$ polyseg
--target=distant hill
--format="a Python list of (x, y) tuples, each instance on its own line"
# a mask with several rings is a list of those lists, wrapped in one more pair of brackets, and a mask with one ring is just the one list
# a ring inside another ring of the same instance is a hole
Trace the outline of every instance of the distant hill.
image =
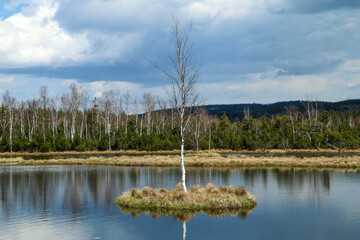
[[(268, 104), (259, 104), (255, 103), (247, 104), (232, 104), (210, 105), (206, 105), (204, 106), (211, 115), (215, 115), (219, 117), (224, 113), (228, 116), (231, 121), (233, 121), (237, 119), (242, 120), (244, 116), (244, 108), (249, 106), (250, 115), (255, 118), (259, 118), (263, 116), (271, 117), (273, 115), (286, 114), (285, 107), (292, 105), (298, 107), (300, 112), (304, 114), (306, 110), (305, 107), (306, 101), (299, 101), (287, 101), (279, 102)], [(332, 111), (347, 112), (351, 111), (360, 110), (360, 99), (351, 99), (353, 100), (348, 100), (336, 102), (327, 102), (317, 101), (319, 111), (323, 111), (326, 110), (330, 112)], [(312, 103), (315, 104), (314, 100)]]

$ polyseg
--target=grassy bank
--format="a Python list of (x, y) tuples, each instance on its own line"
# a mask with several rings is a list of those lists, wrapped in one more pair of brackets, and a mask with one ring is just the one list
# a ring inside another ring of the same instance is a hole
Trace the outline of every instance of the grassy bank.
[(228, 211), (233, 213), (242, 210), (242, 212), (253, 209), (257, 203), (255, 198), (243, 187), (239, 188), (228, 186), (215, 187), (213, 184), (209, 184), (205, 187), (197, 186), (192, 186), (188, 192), (184, 192), (180, 183), (172, 190), (168, 190), (164, 188), (158, 189), (154, 189), (150, 187), (146, 187), (141, 190), (135, 188), (128, 192), (124, 193), (116, 199), (115, 203), (119, 205), (125, 212), (149, 212), (154, 214), (159, 213), (172, 213), (175, 215), (181, 213), (185, 213), (190, 214), (198, 211), (202, 211), (216, 216), (216, 213), (223, 214), (227, 213)]
[[(127, 150), (115, 150), (117, 151), (110, 150), (105, 151), (86, 151), (82, 152), (76, 151), (52, 152), (0, 152), (0, 157), (13, 156), (13, 157), (22, 156), (46, 156), (77, 155), (105, 155), (118, 154), (135, 155), (140, 154), (144, 155), (161, 154), (173, 154), (180, 153), (180, 150), (159, 150), (155, 151)], [(352, 150), (354, 149), (338, 149), (340, 150), (327, 149), (287, 149), (286, 153), (320, 153), (360, 153), (360, 149)], [(228, 149), (212, 149), (210, 152), (214, 154), (219, 153), (285, 153), (285, 151), (281, 149), (270, 149), (260, 150), (262, 149), (254, 150), (242, 150), (240, 151)], [(191, 150), (184, 151), (188, 154), (195, 154), (195, 151)], [(209, 151), (205, 150), (200, 152), (202, 155), (207, 155)]]
[[(360, 156), (355, 156), (350, 158), (334, 157), (306, 157), (302, 158), (292, 157), (252, 157), (248, 156), (236, 157), (223, 157), (218, 154), (214, 154), (210, 156), (203, 154), (202, 155), (188, 154), (185, 158), (185, 167), (228, 167), (232, 168), (237, 167), (286, 167), (309, 168), (348, 168), (356, 169), (360, 168)], [(124, 166), (156, 166), (160, 167), (179, 166), (179, 156), (175, 155), (146, 155), (142, 157), (136, 156), (123, 156), (106, 158), (104, 157), (92, 157), (85, 159), (78, 158), (60, 159), (32, 160), (25, 160), (21, 157), (9, 158), (0, 158), (0, 165), (101, 165)]]

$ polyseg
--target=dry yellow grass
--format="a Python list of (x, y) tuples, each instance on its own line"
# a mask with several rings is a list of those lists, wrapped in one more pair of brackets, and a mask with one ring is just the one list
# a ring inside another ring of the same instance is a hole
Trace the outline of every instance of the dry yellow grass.
[[(180, 153), (180, 150), (161, 150), (155, 151), (123, 150), (109, 150), (107, 151), (89, 151), (81, 152), (75, 151), (53, 152), (4, 152), (0, 153), (0, 159), (2, 155), (3, 156), (35, 156), (68, 155), (93, 155), (120, 154), (165, 154), (170, 153), (168, 154)], [(312, 152), (316, 153), (320, 152), (327, 153), (360, 153), (360, 149), (350, 150), (352, 149), (341, 149), (337, 150), (329, 149), (288, 149), (286, 153), (293, 153), (291, 152), (298, 153), (305, 152), (309, 153)], [(272, 149), (260, 150), (262, 149), (254, 150), (242, 150), (240, 151), (228, 149), (212, 149), (211, 153), (255, 153), (284, 153), (284, 150), (280, 149)], [(204, 150), (199, 152), (204, 155), (208, 154), (207, 150)], [(192, 150), (188, 150), (185, 152), (191, 154), (196, 152)]]
[(175, 216), (177, 214), (183, 214), (182, 217), (190, 217), (195, 213), (201, 211), (213, 215), (222, 215), (230, 213), (234, 215), (244, 216), (244, 213), (253, 209), (257, 204), (256, 200), (245, 188), (241, 187), (224, 186), (216, 187), (210, 183), (205, 187), (199, 186), (192, 186), (188, 192), (183, 191), (181, 183), (180, 183), (172, 190), (168, 190), (164, 188), (158, 189), (154, 189), (150, 187), (146, 187), (142, 190), (135, 188), (128, 192), (124, 193), (116, 199), (115, 203), (119, 205), (123, 211), (134, 214), (149, 213), (155, 216), (159, 214), (167, 214), (171, 213)]
[[(86, 151), (82, 152), (76, 151), (53, 152), (2, 152), (0, 153), (0, 157), (3, 156), (42, 156), (63, 155), (97, 155), (116, 154), (155, 154), (160, 153), (158, 154), (175, 153), (180, 153), (180, 150), (165, 150), (153, 151), (125, 150), (117, 150), (115, 151), (109, 150), (105, 151)], [(189, 152), (195, 152), (193, 151), (186, 151)]]
[[(237, 157), (223, 157), (217, 154), (209, 156), (204, 154), (199, 156), (195, 155), (185, 156), (185, 166), (190, 167), (301, 167), (324, 168), (360, 168), (360, 156), (348, 158), (336, 157), (311, 157), (307, 158), (285, 157), (251, 157), (247, 156)], [(172, 166), (179, 166), (180, 158), (176, 155), (146, 155), (142, 157), (136, 156), (123, 156), (107, 158), (103, 157), (91, 157), (87, 159), (76, 158), (62, 159), (34, 160), (25, 160), (19, 157), (15, 158), (0, 158), (0, 165), (103, 165), (126, 166), (157, 166), (161, 167)]]

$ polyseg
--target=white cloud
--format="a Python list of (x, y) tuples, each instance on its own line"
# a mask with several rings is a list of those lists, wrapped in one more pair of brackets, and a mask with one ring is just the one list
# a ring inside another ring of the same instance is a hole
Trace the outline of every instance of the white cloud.
[(342, 67), (332, 72), (321, 74), (315, 74), (295, 75), (291, 76), (285, 75), (277, 75), (282, 72), (278, 69), (261, 73), (229, 76), (220, 83), (203, 83), (198, 87), (207, 100), (207, 104), (211, 104), (226, 103), (230, 104), (239, 103), (265, 103), (292, 100), (305, 100), (308, 95), (315, 99), (323, 101), (338, 101), (346, 99), (351, 99), (358, 98), (358, 93), (360, 90), (360, 78), (358, 72), (354, 73), (350, 72), (347, 67), (350, 65), (350, 69), (357, 69), (356, 65), (357, 61), (349, 63), (344, 63)]
[(15, 97), (18, 101), (30, 99), (34, 97), (38, 97), (40, 86), (45, 85), (48, 87), (49, 95), (53, 97), (60, 96), (65, 93), (70, 93), (69, 87), (73, 82), (84, 89), (88, 94), (91, 100), (94, 97), (102, 97), (104, 93), (109, 91), (118, 92), (123, 95), (128, 91), (133, 99), (136, 97), (140, 103), (144, 93), (150, 93), (154, 96), (158, 96), (162, 98), (166, 97), (165, 86), (155, 87), (147, 87), (141, 84), (123, 81), (98, 81), (82, 83), (74, 79), (39, 78), (35, 78), (27, 75), (6, 75), (2, 74), (0, 77), (0, 100), (2, 94), (4, 94), (6, 90), (9, 90), (10, 94)]
[[(120, 33), (118, 32), (105, 34), (97, 31), (90, 32), (85, 30), (71, 33), (62, 28), (54, 18), (59, 8), (59, 3), (54, 1), (39, 0), (37, 1), (30, 1), (29, 5), (23, 8), (22, 12), (13, 15), (1, 21), (0, 22), (0, 56), (1, 54), (0, 63), (1, 68), (27, 67), (42, 66), (68, 66), (77, 65), (85, 63), (93, 63), (102, 64), (117, 61), (125, 60), (127, 52), (137, 45), (141, 33)], [(13, 2), (11, 6), (16, 6), (22, 1)]]
[(61, 29), (57, 23), (52, 20), (59, 4), (52, 3), (48, 3), (43, 5), (39, 5), (34, 13), (27, 16), (23, 13), (18, 13), (0, 22), (0, 43), (0, 54), (4, 56), (0, 60), (1, 67), (23, 67), (43, 65), (60, 65), (68, 62), (75, 62), (82, 58), (82, 52), (88, 48), (89, 44), (84, 34), (75, 36), (71, 36)]
[(3, 86), (11, 84), (15, 83), (14, 82), (14, 77), (12, 76), (4, 76), (0, 75), (0, 87), (1, 85)]

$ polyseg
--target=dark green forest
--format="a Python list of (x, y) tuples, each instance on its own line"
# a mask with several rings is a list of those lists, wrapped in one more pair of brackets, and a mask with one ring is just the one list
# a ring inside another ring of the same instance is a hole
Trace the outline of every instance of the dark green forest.
[(360, 99), (353, 99), (336, 102), (314, 101), (309, 100), (307, 101), (286, 101), (267, 104), (251, 103), (253, 104), (228, 104), (208, 105), (204, 106), (207, 111), (212, 115), (220, 117), (225, 113), (231, 121), (241, 120), (244, 116), (244, 108), (249, 108), (251, 111), (251, 115), (256, 118), (260, 118), (263, 116), (271, 117), (273, 115), (282, 115), (287, 113), (285, 107), (290, 106), (296, 106), (302, 114), (306, 113), (306, 102), (312, 102), (313, 104), (317, 104), (319, 111), (340, 112), (350, 112), (360, 110)]
[[(127, 94), (122, 95), (117, 92), (107, 92), (101, 98), (89, 100), (80, 86), (72, 85), (69, 92), (64, 94), (60, 97), (49, 97), (45, 86), (41, 88), (38, 98), (18, 102), (6, 91), (0, 110), (0, 152), (30, 152), (108, 150), (171, 150), (180, 148), (180, 140), (177, 113), (171, 109), (166, 101), (147, 93), (139, 100)], [(324, 110), (324, 104), (311, 101), (305, 101), (297, 105), (290, 101), (288, 105), (282, 104), (280, 112), (276, 113), (259, 115), (253, 114), (251, 105), (245, 106), (241, 112), (241, 117), (230, 118), (225, 114), (212, 114), (208, 107), (197, 107), (193, 112), (186, 129), (186, 135), (185, 148), (197, 150), (213, 148), (220, 149), (246, 150), (265, 149), (318, 149), (322, 148), (343, 149), (357, 149), (360, 145), (360, 111), (349, 104), (348, 108)]]

